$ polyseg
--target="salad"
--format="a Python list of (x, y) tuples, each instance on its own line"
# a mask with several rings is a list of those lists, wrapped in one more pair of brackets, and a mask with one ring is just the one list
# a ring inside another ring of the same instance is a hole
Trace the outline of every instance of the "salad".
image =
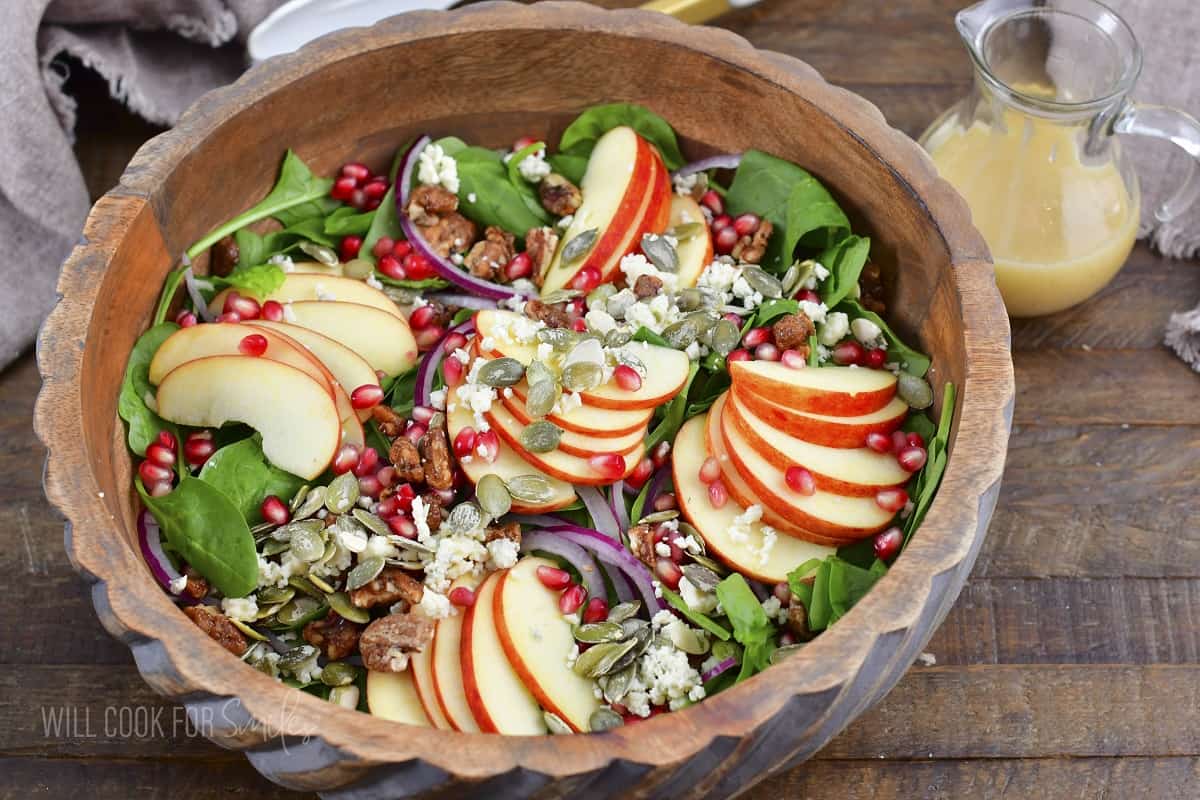
[(137, 467), (139, 541), (149, 569), (195, 624), (236, 657), (281, 682), (345, 707), (408, 723), (471, 732), (534, 734), (602, 731), (701, 702), (785, 658), (835, 623), (882, 577), (921, 523), (944, 470), (955, 389), (945, 384), (939, 424), (926, 415), (934, 400), (927, 357), (901, 341), (887, 324), (880, 271), (830, 192), (801, 167), (756, 149), (687, 163), (668, 122), (643, 107), (614, 103), (585, 110), (552, 146), (528, 136), (501, 150), (427, 135), (403, 146), (385, 173), (356, 161), (320, 178), (289, 150), (269, 195), (192, 246), (166, 281), (152, 324), (130, 354), (119, 405)]

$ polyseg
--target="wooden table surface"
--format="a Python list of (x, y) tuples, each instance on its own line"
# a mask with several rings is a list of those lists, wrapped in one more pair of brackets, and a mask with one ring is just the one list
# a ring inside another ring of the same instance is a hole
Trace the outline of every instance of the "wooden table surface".
[[(1200, 264), (1165, 260), (1140, 245), (1114, 283), (1082, 308), (1012, 327), (1018, 397), (1004, 486), (986, 544), (971, 579), (927, 649), (937, 663), (914, 666), (894, 691), (807, 764), (748, 793), (749, 797), (862, 798), (1200, 798), (1200, 378), (1163, 348), (1160, 340), (1167, 315), (1200, 302)], [(99, 626), (86, 589), (64, 557), (62, 519), (45, 503), (40, 485), (43, 450), (32, 433), (30, 417), (39, 382), (33, 356), (28, 354), (0, 377), (0, 643), (0, 797), (178, 798), (300, 797), (266, 782), (242, 757), (189, 734), (180, 709), (162, 701), (141, 682), (127, 649)], [(805, 58), (831, 80), (873, 100), (893, 124), (914, 136), (970, 84), (969, 67), (951, 23), (956, 2), (879, 3), (872, 0), (766, 0), (721, 21), (757, 45)], [(72, 80), (84, 100), (77, 148), (94, 195), (111, 186), (139, 142), (155, 131), (107, 102), (101, 82), (81, 76)]]

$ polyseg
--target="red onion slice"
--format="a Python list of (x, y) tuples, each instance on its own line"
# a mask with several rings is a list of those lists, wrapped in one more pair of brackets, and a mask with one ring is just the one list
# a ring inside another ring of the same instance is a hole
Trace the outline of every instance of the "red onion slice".
[(622, 480), (614, 484), (610, 487), (609, 506), (616, 520), (618, 527), (618, 531), (627, 531), (630, 526), (628, 511), (624, 498), (624, 481)]
[(595, 486), (576, 486), (575, 490), (577, 495), (584, 504), (593, 523), (593, 529), (615, 540), (620, 541), (620, 530), (617, 518), (605, 498)]
[(574, 525), (565, 524), (557, 527), (545, 528), (544, 531), (563, 537), (593, 552), (599, 560), (617, 568), (630, 580), (648, 610), (652, 613), (657, 609), (665, 607), (665, 602), (654, 593), (653, 579), (649, 570), (620, 543), (597, 531)]
[(729, 657), (708, 670), (702, 673), (701, 677), (701, 681), (705, 683), (717, 677), (738, 664), (738, 660), (733, 657)]
[(443, 336), (426, 354), (419, 365), (414, 388), (414, 406), (429, 406), (437, 369), (446, 355), (444, 344), (447, 337), (454, 333), (461, 333), (466, 336), (474, 331), (474, 319), (470, 319), (450, 329)]
[(138, 516), (137, 521), (138, 540), (143, 557), (155, 579), (169, 592), (174, 596), (171, 586), (172, 582), (179, 580), (182, 576), (173, 566), (162, 547), (160, 528), (148, 510), (143, 509)]
[(731, 154), (720, 154), (689, 163), (672, 173), (672, 177), (684, 177), (711, 169), (736, 169), (740, 164), (742, 157), (741, 152)]
[(526, 552), (533, 550), (541, 550), (561, 557), (580, 573), (589, 597), (606, 598), (606, 591), (603, 579), (598, 568), (588, 550), (576, 543), (555, 534), (543, 531), (526, 532), (522, 537), (521, 549)]
[(193, 304), (197, 316), (205, 322), (211, 322), (215, 320), (216, 316), (210, 311), (197, 283), (192, 267), (189, 264), (184, 273), (184, 283), (189, 296)]
[(475, 295), (446, 292), (426, 294), (425, 299), (431, 302), (435, 301), (444, 305), (477, 310), (489, 310), (494, 309), (498, 306), (495, 300), (479, 297)]
[(646, 499), (641, 512), (643, 517), (655, 511), (654, 504), (663, 491), (668, 480), (671, 479), (671, 471), (669, 466), (662, 466), (650, 479), (650, 486), (647, 492)]

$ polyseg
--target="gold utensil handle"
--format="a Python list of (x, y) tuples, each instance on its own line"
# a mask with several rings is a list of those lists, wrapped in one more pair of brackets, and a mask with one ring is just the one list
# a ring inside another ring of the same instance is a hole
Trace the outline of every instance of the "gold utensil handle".
[(639, 7), (643, 9), (658, 11), (691, 24), (701, 24), (711, 20), (731, 10), (735, 6), (728, 0), (652, 0)]

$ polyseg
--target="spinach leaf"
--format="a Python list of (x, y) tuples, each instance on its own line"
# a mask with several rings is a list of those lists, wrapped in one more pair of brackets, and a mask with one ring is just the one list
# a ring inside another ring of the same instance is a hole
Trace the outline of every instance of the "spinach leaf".
[(255, 524), (261, 521), (260, 507), (266, 496), (273, 495), (287, 503), (304, 483), (302, 479), (270, 464), (263, 453), (260, 437), (256, 436), (222, 447), (211, 456), (199, 473), (198, 478), (222, 492), (239, 511), (248, 523)]
[(907, 418), (901, 427), (905, 432), (915, 432), (921, 435), (927, 446), (933, 439), (937, 431), (937, 427), (930, 419), (926, 413), (917, 411), (910, 410)]
[(449, 156), (457, 158), (460, 153), (469, 147), (466, 142), (460, 138), (452, 136), (448, 136), (431, 142), (441, 147), (444, 153)]
[(585, 155), (574, 155), (563, 153), (551, 154), (547, 159), (555, 173), (562, 175), (574, 184), (579, 185), (584, 178), (589, 158)]
[(681, 613), (688, 620), (707, 631), (720, 640), (725, 641), (729, 639), (731, 634), (728, 630), (704, 614), (692, 610), (680, 595), (665, 586), (661, 586), (662, 592), (664, 598), (670, 605)]
[(391, 444), (379, 429), (377, 423), (373, 420), (369, 419), (364, 427), (364, 431), (366, 444), (376, 450), (382, 455), (386, 456), (389, 452)]
[(800, 308), (799, 302), (793, 299), (771, 299), (760, 305), (754, 317), (753, 327), (760, 327), (769, 323), (778, 317), (798, 312)]
[(931, 362), (928, 356), (911, 348), (901, 341), (880, 316), (864, 308), (856, 300), (846, 299), (839, 304), (837, 309), (846, 313), (850, 319), (865, 318), (876, 324), (880, 329), (887, 343), (888, 361), (900, 363), (903, 370), (919, 377), (924, 376), (930, 367)]
[(644, 138), (657, 147), (668, 169), (673, 171), (684, 165), (685, 161), (679, 149), (674, 130), (667, 121), (657, 114), (640, 105), (625, 103), (613, 103), (589, 108), (573, 121), (562, 134), (559, 145), (559, 152), (577, 157), (589, 156), (598, 139), (609, 130), (624, 125), (631, 127)]
[(814, 249), (828, 247), (850, 233), (850, 223), (841, 208), (821, 183), (808, 172), (801, 170), (804, 174), (799, 181), (793, 185), (788, 199), (786, 233), (783, 252), (789, 261), (799, 243)]
[[(394, 181), (382, 199), (380, 206), (376, 210), (359, 251), (359, 257), (375, 264), (377, 260), (372, 250), (379, 239), (386, 237), (396, 241), (404, 239), (395, 198), (397, 190)], [(376, 272), (376, 276), (382, 280), (387, 277)]]
[(807, 362), (809, 367), (820, 367), (820, 360), (818, 347), (819, 345), (819, 341), (816, 335), (809, 336), (809, 354)]
[(659, 334), (641, 325), (634, 333), (632, 337), (632, 341), (643, 342), (662, 347), (670, 348), (670, 344)]
[(282, 286), (285, 280), (286, 276), (281, 267), (275, 264), (266, 263), (256, 266), (238, 269), (223, 278), (213, 278), (214, 284), (233, 288), (244, 294), (252, 295), (258, 299), (263, 300)]
[[(808, 617), (808, 626), (813, 632), (825, 630), (848, 612), (873, 586), (887, 571), (886, 565), (876, 559), (866, 568), (841, 557), (840, 553), (821, 560), (811, 559), (788, 574), (789, 587), (797, 599), (804, 604)], [(860, 558), (861, 554), (854, 552), (855, 558)]]
[(871, 242), (868, 238), (850, 235), (828, 248), (816, 259), (831, 272), (821, 286), (822, 301), (831, 309), (850, 295), (857, 285), (863, 268), (867, 261)]
[(171, 304), (178, 289), (184, 278), (184, 269), (170, 272), (165, 280), (162, 292), (151, 325), (156, 326), (165, 321)]
[(645, 504), (648, 499), (648, 494), (652, 481), (648, 479), (643, 485), (632, 505), (630, 511), (630, 520), (636, 524), (642, 517)]
[(406, 417), (411, 413), (414, 403), (417, 369), (416, 367), (396, 377), (389, 388), (387, 393), (388, 401), (397, 414)]
[(685, 413), (687, 405), (687, 396), (692, 383), (698, 373), (698, 364), (692, 361), (687, 380), (682, 390), (667, 404), (663, 418), (647, 438), (645, 448), (648, 453), (662, 441), (673, 440), (676, 433), (685, 420)]
[(431, 278), (415, 280), (411, 279), (396, 280), (384, 275), (377, 273), (376, 278), (383, 284), (399, 288), (414, 290), (436, 290), (446, 288), (450, 285), (449, 281), (439, 278)]
[(171, 548), (227, 597), (243, 597), (257, 588), (258, 574), (257, 554), (253, 537), (244, 517), (227, 497), (205, 481), (183, 474), (179, 483), (170, 493), (156, 498), (149, 495), (137, 480), (135, 484), (143, 502), (157, 522)]
[(289, 209), (327, 197), (334, 181), (329, 179), (317, 178), (298, 156), (289, 149), (284, 158), (279, 177), (274, 187), (263, 200), (250, 209), (216, 228), (187, 250), (188, 257), (194, 258), (224, 237), (248, 225), (265, 218), (277, 216)]
[(735, 573), (722, 580), (715, 589), (717, 597), (733, 629), (733, 637), (745, 647), (738, 682), (744, 680), (769, 666), (771, 653), (775, 650), (774, 637), (776, 629), (742, 575)]
[(944, 471), (948, 457), (948, 439), (953, 418), (956, 399), (956, 392), (954, 384), (948, 383), (944, 387), (943, 401), (936, 433), (927, 442), (927, 462), (909, 487), (909, 493), (914, 505), (913, 512), (904, 522), (905, 544), (922, 522), (935, 495)]
[(130, 450), (140, 457), (161, 431), (166, 430), (176, 433), (175, 425), (162, 419), (146, 405), (145, 398), (154, 395), (154, 389), (149, 380), (149, 367), (154, 355), (165, 340), (180, 327), (173, 322), (162, 322), (151, 328), (139, 337), (130, 354), (118, 401), (118, 414), (127, 423), (128, 431), (127, 440)]
[(335, 248), (337, 243), (324, 233), (324, 221), (318, 217), (298, 222), (287, 228), (261, 235), (247, 229), (238, 230), (234, 235), (239, 251), (238, 269), (242, 269), (266, 263), (270, 257), (290, 252), (296, 249), (302, 241), (308, 240), (326, 247)]
[(508, 169), (499, 153), (485, 148), (470, 146), (455, 153), (459, 180), (459, 212), (483, 226), (497, 226), (522, 239), (529, 229), (543, 226), (550, 218), (543, 209), (540, 215), (531, 211), (522, 192), (510, 182)]
[(341, 201), (336, 200), (327, 195), (320, 198), (281, 210), (272, 216), (285, 228), (306, 220), (317, 218), (324, 218), (331, 215), (337, 211), (348, 208), (352, 213), (354, 209), (342, 205)]
[[(351, 206), (343, 206), (338, 208), (325, 218), (323, 224), (324, 233), (333, 236), (345, 236), (349, 235), (364, 236), (369, 231), (378, 210), (359, 213)], [(380, 210), (383, 206), (381, 200)]]
[(534, 142), (513, 154), (506, 164), (509, 181), (521, 197), (529, 211), (540, 219), (546, 225), (552, 223), (554, 218), (542, 205), (539, 194), (529, 182), (524, 179), (519, 170), (520, 163), (537, 152), (545, 149), (545, 142)]

